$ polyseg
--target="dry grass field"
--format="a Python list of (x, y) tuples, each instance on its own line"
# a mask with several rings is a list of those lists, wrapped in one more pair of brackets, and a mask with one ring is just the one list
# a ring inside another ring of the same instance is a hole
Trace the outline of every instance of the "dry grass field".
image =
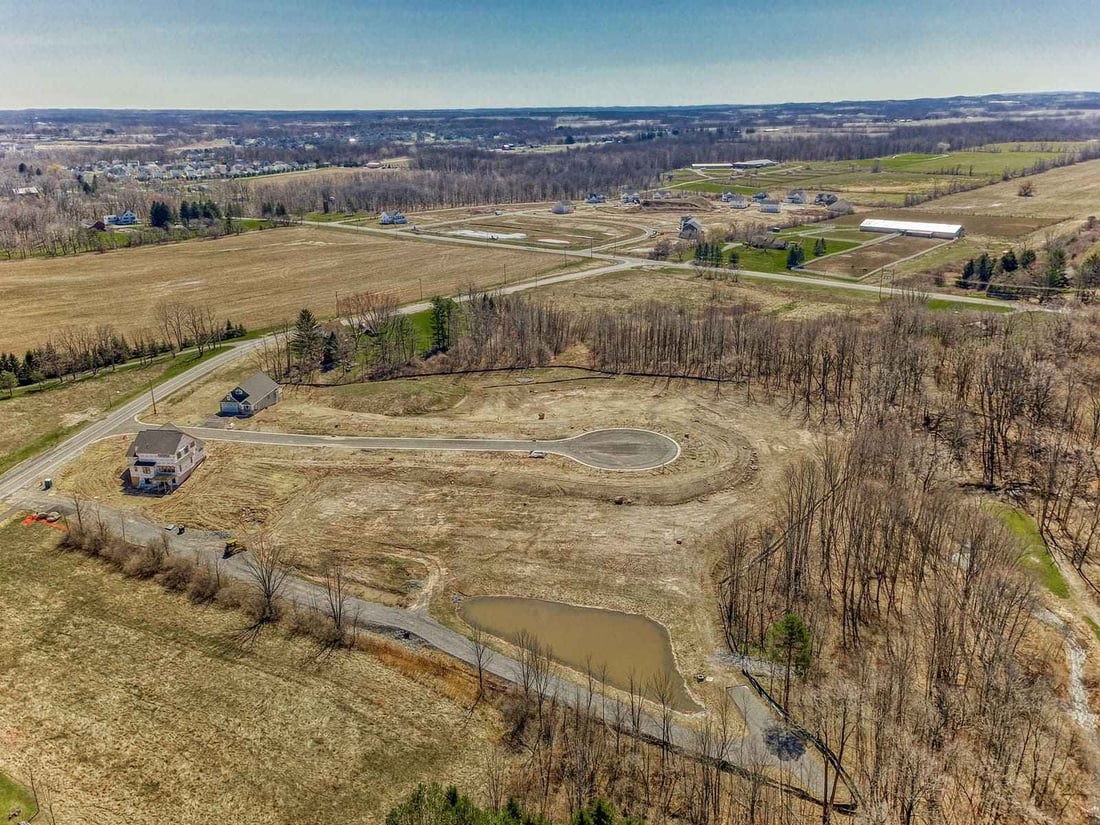
[(439, 227), (433, 231), (438, 234), (447, 235), (462, 232), (475, 232), (503, 236), (502, 240), (508, 241), (508, 235), (523, 234), (526, 238), (516, 239), (518, 243), (561, 249), (586, 248), (624, 241), (643, 234), (642, 230), (619, 221), (597, 220), (591, 214), (553, 215), (547, 209), (547, 215), (527, 213), (477, 218)]
[(98, 255), (4, 263), (0, 268), (0, 351), (20, 351), (43, 342), (51, 331), (68, 324), (87, 325), (109, 323), (126, 332), (155, 327), (156, 304), (166, 300), (208, 304), (219, 315), (254, 328), (292, 319), (304, 305), (325, 316), (334, 314), (335, 294), (366, 290), (393, 292), (404, 302), (420, 299), (421, 281), (424, 295), (453, 294), (471, 283), (485, 285), (503, 282), (506, 270), (509, 281), (528, 278), (562, 266), (562, 258), (547, 254), (399, 241), (355, 232), (330, 232), (307, 226), (257, 232), (211, 241), (191, 241), (172, 246), (133, 249)]
[(1026, 179), (1034, 185), (1034, 194), (1030, 197), (1018, 196), (1019, 181), (1002, 182), (970, 192), (952, 195), (915, 208), (920, 211), (949, 211), (962, 214), (971, 213), (1009, 218), (1014, 217), (1041, 219), (1054, 223), (1068, 219), (1083, 219), (1091, 215), (1100, 215), (1100, 159), (1052, 170)]
[[(263, 529), (290, 548), (304, 570), (315, 569), (323, 554), (335, 552), (347, 561), (361, 592), (376, 599), (403, 574), (412, 579), (407, 592), (387, 595), (400, 603), (428, 603), (440, 619), (457, 625), (451, 594), (528, 596), (641, 613), (668, 626), (682, 673), (717, 672), (711, 657), (723, 644), (714, 618), (710, 591), (714, 546), (703, 539), (733, 518), (757, 512), (780, 478), (789, 459), (816, 444), (816, 438), (772, 403), (746, 404), (732, 388), (716, 399), (713, 387), (630, 379), (585, 379), (563, 369), (526, 372), (527, 384), (516, 374), (402, 380), (359, 387), (298, 390), (242, 426), (275, 430), (361, 434), (559, 437), (602, 427), (637, 425), (676, 437), (685, 451), (679, 460), (660, 471), (618, 474), (596, 471), (553, 456), (536, 462), (521, 454), (447, 454), (290, 449), (210, 443), (210, 458), (180, 490), (165, 499), (126, 497), (118, 484), (127, 443), (120, 438), (100, 443), (55, 481), (62, 496), (74, 491), (112, 504), (137, 508), (156, 521), (183, 522), (198, 527)], [(202, 420), (229, 375), (161, 410), (177, 421)], [(386, 559), (402, 571), (381, 576)]]
[(365, 652), (316, 658), (316, 646), (273, 629), (246, 649), (230, 641), (245, 619), (240, 614), (194, 605), (152, 583), (138, 582), (107, 572), (101, 563), (54, 550), (56, 531), (12, 523), (0, 530), (5, 562), (0, 568), (0, 588), (11, 597), (0, 600), (0, 660), (3, 664), (4, 690), (0, 692), (0, 770), (27, 784), (33, 774), (59, 823), (206, 823), (228, 819), (253, 823), (382, 823), (387, 808), (419, 782), (438, 780), (478, 788), (484, 756), (497, 733), (497, 723), (488, 711), (473, 714), (444, 694), (450, 689), (410, 679)]
[(758, 281), (709, 280), (694, 272), (677, 269), (646, 268), (612, 273), (589, 281), (579, 281), (540, 287), (531, 294), (544, 296), (556, 305), (579, 311), (622, 310), (650, 301), (697, 308), (715, 300), (726, 303), (748, 302), (766, 313), (793, 318), (817, 317), (824, 314), (873, 311), (877, 306), (877, 296), (852, 291), (819, 289)]
[(10, 399), (0, 394), (0, 472), (4, 471), (13, 456), (37, 443), (56, 438), (76, 427), (99, 418), (112, 406), (148, 385), (150, 379), (157, 381), (168, 369), (173, 368), (173, 362), (167, 361), (144, 366), (129, 367), (116, 371), (105, 371), (93, 379), (71, 382), (39, 392), (18, 395)]
[(811, 261), (807, 268), (812, 271), (832, 275), (854, 278), (860, 278), (882, 267), (915, 255), (930, 251), (944, 244), (944, 240), (901, 236), (866, 245), (853, 250), (826, 258), (818, 262)]

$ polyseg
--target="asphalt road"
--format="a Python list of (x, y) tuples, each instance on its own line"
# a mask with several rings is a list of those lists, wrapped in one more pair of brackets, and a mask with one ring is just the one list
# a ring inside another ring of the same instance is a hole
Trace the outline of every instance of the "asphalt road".
[(392, 437), (334, 436), (193, 427), (186, 427), (187, 432), (201, 439), (289, 447), (321, 447), (387, 451), (415, 450), (424, 451), (513, 452), (523, 453), (540, 452), (562, 456), (592, 468), (613, 471), (641, 471), (655, 469), (672, 462), (679, 456), (680, 447), (674, 440), (662, 434), (642, 429), (618, 428), (593, 431), (565, 439), (547, 440), (528, 440)]

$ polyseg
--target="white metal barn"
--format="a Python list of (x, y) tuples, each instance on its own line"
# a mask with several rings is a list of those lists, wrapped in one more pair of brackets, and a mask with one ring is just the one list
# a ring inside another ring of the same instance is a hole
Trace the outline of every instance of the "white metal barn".
[(860, 231), (888, 233), (895, 233), (912, 236), (933, 238), (956, 239), (965, 234), (963, 225), (923, 222), (876, 219), (865, 219), (860, 226)]

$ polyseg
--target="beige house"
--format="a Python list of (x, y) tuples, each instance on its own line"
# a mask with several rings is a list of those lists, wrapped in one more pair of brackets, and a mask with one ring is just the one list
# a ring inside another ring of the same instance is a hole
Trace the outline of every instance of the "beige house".
[(183, 432), (170, 423), (160, 427), (139, 432), (128, 450), (130, 484), (135, 491), (155, 493), (170, 493), (186, 480), (194, 470), (205, 458), (203, 442)]

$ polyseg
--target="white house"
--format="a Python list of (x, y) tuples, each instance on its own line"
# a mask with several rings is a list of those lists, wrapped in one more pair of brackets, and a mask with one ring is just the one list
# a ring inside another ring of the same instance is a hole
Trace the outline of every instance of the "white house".
[(205, 457), (203, 442), (183, 432), (170, 423), (157, 428), (144, 430), (137, 434), (128, 451), (129, 468), (128, 472), (131, 488), (142, 492), (170, 493), (186, 480)]
[(130, 210), (128, 210), (116, 215), (108, 215), (103, 218), (104, 224), (121, 226), (137, 224), (138, 220), (136, 214)]
[(243, 381), (226, 395), (220, 402), (220, 411), (222, 415), (227, 415), (247, 417), (281, 400), (281, 389), (278, 383), (262, 372), (258, 371)]

